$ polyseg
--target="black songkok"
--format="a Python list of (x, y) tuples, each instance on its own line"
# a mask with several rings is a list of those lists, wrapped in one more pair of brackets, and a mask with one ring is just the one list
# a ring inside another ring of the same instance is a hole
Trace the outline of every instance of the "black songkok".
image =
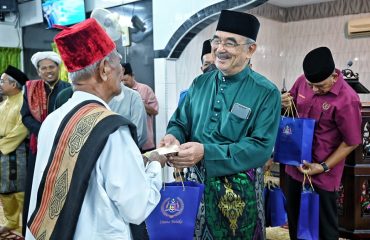
[(232, 33), (244, 36), (253, 40), (256, 41), (258, 32), (259, 30), (260, 24), (257, 18), (251, 14), (240, 12), (226, 10), (222, 10), (219, 19), (216, 31), (223, 31)]
[(330, 49), (326, 47), (319, 47), (309, 52), (305, 57), (303, 63), (303, 68), (304, 74), (307, 80), (312, 83), (317, 83), (322, 81), (329, 77), (334, 71), (335, 67), (335, 65)]
[(201, 57), (201, 61), (204, 60), (202, 59), (204, 55), (211, 53), (212, 48), (211, 47), (210, 40), (207, 40), (203, 42), (202, 52)]
[(8, 65), (7, 69), (3, 72), (5, 73), (13, 78), (21, 85), (25, 85), (26, 81), (28, 81), (29, 80), (27, 76), (23, 72), (16, 68), (10, 65)]

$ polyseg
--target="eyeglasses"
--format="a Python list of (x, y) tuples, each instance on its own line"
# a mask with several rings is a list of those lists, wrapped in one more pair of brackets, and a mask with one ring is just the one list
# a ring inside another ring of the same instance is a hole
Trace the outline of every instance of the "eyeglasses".
[(10, 82), (3, 79), (0, 79), (0, 85), (2, 85), (6, 82)]
[(214, 38), (209, 40), (212, 47), (213, 48), (217, 48), (221, 45), (222, 45), (227, 49), (234, 49), (239, 46), (244, 45), (251, 45), (251, 43), (237, 43), (231, 40), (227, 40), (224, 42), (222, 41), (218, 38)]
[(7, 82), (9, 84), (15, 83), (13, 82), (15, 81), (7, 80), (0, 78), (0, 85), (2, 85)]

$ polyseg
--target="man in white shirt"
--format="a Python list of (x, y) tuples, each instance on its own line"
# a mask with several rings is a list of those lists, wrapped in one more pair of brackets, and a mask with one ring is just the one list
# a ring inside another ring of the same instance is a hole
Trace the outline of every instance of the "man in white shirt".
[(47, 117), (42, 126), (39, 133), (38, 151), (33, 181), (26, 239), (132, 239), (129, 223), (139, 224), (144, 221), (159, 202), (162, 182), (161, 168), (166, 159), (158, 158), (148, 162), (144, 161), (135, 143), (136, 131), (129, 122), (111, 111), (107, 103), (121, 92), (122, 69), (120, 63), (120, 56), (116, 51), (114, 43), (94, 19), (89, 19), (64, 30), (55, 37), (56, 44), (69, 73), (75, 92), (70, 100)]

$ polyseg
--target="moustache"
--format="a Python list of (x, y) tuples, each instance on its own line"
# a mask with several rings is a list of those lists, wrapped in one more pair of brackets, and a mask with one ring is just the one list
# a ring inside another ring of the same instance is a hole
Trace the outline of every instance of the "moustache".
[(220, 59), (226, 59), (231, 58), (230, 54), (226, 53), (216, 53), (216, 57)]

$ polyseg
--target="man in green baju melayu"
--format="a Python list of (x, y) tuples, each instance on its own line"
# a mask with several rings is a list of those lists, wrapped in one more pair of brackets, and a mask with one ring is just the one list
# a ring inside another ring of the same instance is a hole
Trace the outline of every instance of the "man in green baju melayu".
[(248, 63), (257, 48), (256, 39), (260, 24), (257, 18), (250, 14), (232, 11), (222, 10), (216, 30), (211, 43), (217, 69), (199, 76), (194, 80), (184, 100), (178, 107), (169, 122), (166, 135), (161, 141), (160, 146), (175, 144), (181, 146), (177, 156), (171, 156), (170, 161), (175, 168), (185, 168), (193, 166), (201, 161), (205, 168), (205, 226), (202, 230), (202, 239), (263, 239), (263, 227), (258, 217), (257, 200), (262, 199), (262, 194), (256, 194), (256, 169), (264, 165), (271, 155), (277, 132), (280, 114), (280, 93), (276, 86), (263, 76), (250, 69)]

